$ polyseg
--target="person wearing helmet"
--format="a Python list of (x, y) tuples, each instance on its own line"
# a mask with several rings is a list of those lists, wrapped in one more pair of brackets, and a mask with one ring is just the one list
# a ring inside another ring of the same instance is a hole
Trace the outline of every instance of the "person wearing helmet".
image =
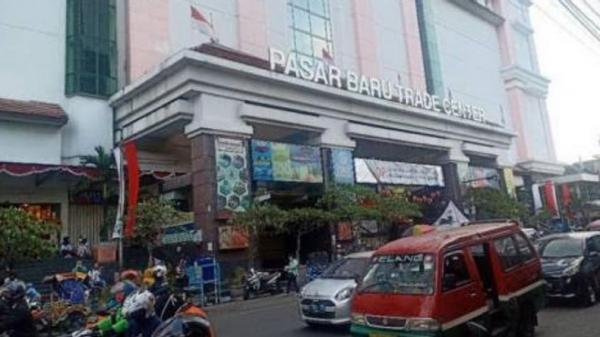
[(155, 312), (160, 316), (170, 296), (170, 291), (166, 275), (167, 271), (166, 267), (162, 265), (158, 265), (153, 268), (153, 277), (155, 281), (149, 289), (149, 290), (154, 296), (156, 300), (155, 308)]
[(151, 337), (155, 329), (160, 325), (160, 321), (155, 313), (155, 297), (149, 290), (138, 290), (130, 295), (125, 301), (123, 305), (122, 312), (128, 322), (127, 336), (136, 337), (140, 335), (143, 337)]
[(156, 330), (153, 337), (214, 337), (215, 335), (208, 318), (207, 314), (201, 309), (191, 304), (187, 304), (179, 310), (175, 316), (162, 323)]
[(0, 336), (4, 333), (9, 337), (33, 337), (37, 336), (37, 332), (34, 326), (34, 321), (25, 299), (26, 287), (24, 283), (16, 280), (8, 283), (4, 287), (0, 289)]

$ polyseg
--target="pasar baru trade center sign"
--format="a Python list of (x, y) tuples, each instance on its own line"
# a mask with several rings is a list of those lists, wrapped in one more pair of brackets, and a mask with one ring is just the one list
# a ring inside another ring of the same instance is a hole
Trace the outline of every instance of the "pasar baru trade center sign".
[(485, 112), (483, 108), (463, 103), (454, 99), (433, 95), (396, 84), (386, 80), (368, 77), (356, 73), (350, 70), (343, 70), (333, 65), (326, 64), (322, 61), (305, 58), (299, 58), (293, 53), (285, 53), (274, 48), (269, 48), (269, 59), (271, 72), (282, 69), (285, 75), (291, 76), (369, 96), (397, 102), (404, 105), (447, 114), (456, 117), (481, 123), (485, 123)]

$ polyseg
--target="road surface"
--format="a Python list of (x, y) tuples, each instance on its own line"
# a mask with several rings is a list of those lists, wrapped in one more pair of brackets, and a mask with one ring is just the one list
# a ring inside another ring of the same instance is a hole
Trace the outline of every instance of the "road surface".
[[(236, 302), (207, 308), (218, 337), (345, 337), (349, 336), (348, 331), (343, 329), (315, 329), (307, 327), (299, 320), (294, 296), (281, 295), (273, 297), (262, 298), (243, 302)], [(572, 305), (551, 305), (539, 314), (540, 324), (537, 330), (536, 337), (585, 337), (598, 336), (600, 332), (600, 304), (590, 308), (582, 308)]]

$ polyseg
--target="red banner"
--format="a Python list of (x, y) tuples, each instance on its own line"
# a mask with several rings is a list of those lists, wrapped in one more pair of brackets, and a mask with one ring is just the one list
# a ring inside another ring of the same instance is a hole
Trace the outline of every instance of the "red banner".
[(554, 216), (558, 215), (558, 210), (556, 202), (555, 189), (553, 184), (551, 181), (547, 181), (544, 186), (544, 195), (546, 203), (547, 208), (550, 212)]
[(127, 162), (128, 186), (128, 202), (127, 221), (124, 232), (126, 237), (130, 237), (133, 235), (136, 218), (136, 213), (139, 191), (139, 177), (140, 173), (136, 145), (132, 142), (128, 142), (124, 144), (125, 158)]

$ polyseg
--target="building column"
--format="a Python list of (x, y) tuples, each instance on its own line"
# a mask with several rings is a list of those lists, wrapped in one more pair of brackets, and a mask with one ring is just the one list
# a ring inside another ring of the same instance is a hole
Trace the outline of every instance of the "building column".
[(462, 152), (462, 142), (458, 142), (449, 149), (448, 154), (441, 164), (443, 173), (447, 199), (452, 200), (458, 208), (462, 210), (463, 204), (463, 197), (462, 182), (467, 173), (469, 161), (469, 158)]
[(191, 149), (193, 201), (194, 221), (200, 228), (202, 232), (202, 254), (216, 255), (218, 248), (218, 224), (216, 219), (217, 205), (217, 190), (216, 171), (215, 148), (215, 139), (213, 135), (207, 134), (200, 134), (190, 139)]

